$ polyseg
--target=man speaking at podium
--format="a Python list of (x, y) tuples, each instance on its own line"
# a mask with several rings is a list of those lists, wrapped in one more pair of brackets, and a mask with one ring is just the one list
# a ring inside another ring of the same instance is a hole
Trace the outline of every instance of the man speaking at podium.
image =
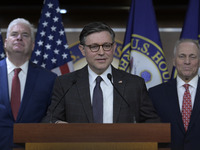
[(88, 64), (80, 70), (60, 76), (56, 79), (53, 91), (52, 100), (46, 115), (41, 122), (64, 123), (122, 123), (145, 122), (158, 122), (159, 119), (149, 98), (145, 83), (143, 79), (139, 77), (114, 68), (111, 64), (113, 60), (114, 52), (116, 47), (114, 31), (106, 24), (99, 22), (94, 22), (86, 25), (81, 32), (79, 37), (80, 43), (79, 48), (83, 56), (85, 56)]

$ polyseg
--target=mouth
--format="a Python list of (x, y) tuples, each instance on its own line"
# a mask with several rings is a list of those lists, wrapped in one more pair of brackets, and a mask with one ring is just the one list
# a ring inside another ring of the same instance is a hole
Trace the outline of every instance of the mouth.
[(95, 60), (98, 62), (105, 62), (106, 60), (106, 58), (100, 58)]
[(17, 42), (13, 44), (16, 46), (23, 46), (24, 44), (20, 42)]
[(186, 71), (190, 71), (192, 69), (189, 67), (184, 67), (183, 69)]

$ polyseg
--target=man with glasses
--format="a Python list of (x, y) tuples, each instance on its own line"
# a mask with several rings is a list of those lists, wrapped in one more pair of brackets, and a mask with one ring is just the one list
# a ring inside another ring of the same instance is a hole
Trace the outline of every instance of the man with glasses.
[(60, 76), (56, 80), (53, 91), (52, 101), (47, 113), (46, 117), (43, 118), (43, 122), (66, 123), (120, 123), (143, 122), (157, 122), (159, 119), (153, 107), (148, 95), (144, 80), (139, 77), (114, 68), (111, 64), (113, 60), (114, 52), (116, 48), (115, 37), (114, 31), (106, 24), (99, 22), (93, 22), (84, 27), (79, 37), (80, 41), (79, 49), (85, 57), (88, 64), (80, 70)]

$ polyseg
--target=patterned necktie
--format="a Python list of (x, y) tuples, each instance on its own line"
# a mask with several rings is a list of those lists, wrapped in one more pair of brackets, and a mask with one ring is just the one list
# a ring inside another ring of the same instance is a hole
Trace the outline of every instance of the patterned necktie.
[(189, 90), (189, 84), (184, 84), (183, 86), (185, 87), (185, 91), (183, 97), (182, 112), (182, 117), (185, 129), (186, 132), (189, 124), (189, 123), (192, 110), (191, 96)]
[(18, 75), (21, 70), (21, 68), (18, 68), (14, 69), (14, 76), (12, 80), (12, 84), (11, 95), (11, 106), (13, 115), (15, 120), (16, 120), (20, 106), (20, 98), (21, 100), (20, 93), (20, 83)]
[(102, 79), (99, 75), (96, 79), (96, 85), (93, 92), (93, 112), (94, 122), (97, 123), (103, 123), (103, 96), (102, 91), (100, 85), (100, 81), (101, 83)]

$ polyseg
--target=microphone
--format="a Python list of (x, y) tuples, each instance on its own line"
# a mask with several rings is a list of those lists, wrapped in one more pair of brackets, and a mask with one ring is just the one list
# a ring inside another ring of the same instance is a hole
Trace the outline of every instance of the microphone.
[(71, 86), (67, 89), (59, 100), (58, 102), (52, 110), (51, 112), (50, 123), (54, 123), (52, 122), (53, 114), (54, 112), (57, 107), (60, 103), (61, 101), (64, 97), (69, 91), (73, 86), (75, 84), (76, 84), (77, 81), (75, 80), (73, 80)]
[[(125, 101), (129, 108), (130, 110), (130, 105), (127, 100), (126, 100), (115, 86), (113, 82), (112, 81), (112, 76), (109, 72), (107, 75), (107, 77), (110, 81), (114, 88), (123, 100)], [(137, 123), (136, 122), (135, 116), (133, 111), (133, 123)], [(131, 118), (132, 118), (132, 117), (131, 116)]]

